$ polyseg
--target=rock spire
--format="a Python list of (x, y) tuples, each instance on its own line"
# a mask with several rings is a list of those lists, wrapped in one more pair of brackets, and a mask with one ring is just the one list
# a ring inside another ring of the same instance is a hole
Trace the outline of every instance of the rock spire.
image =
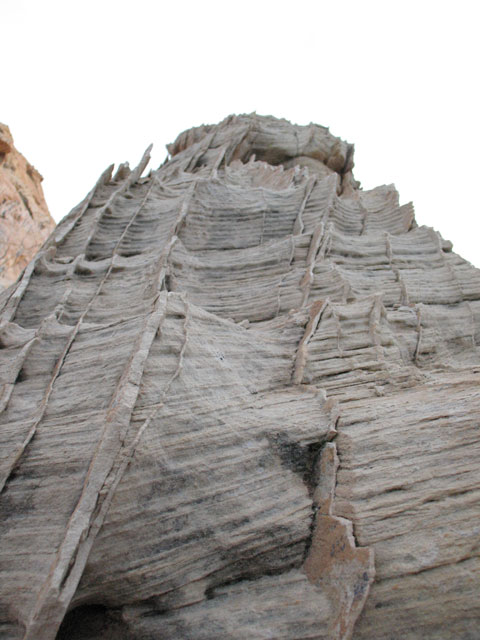
[(353, 177), (353, 147), (316, 124), (302, 127), (266, 116), (231, 116), (218, 125), (197, 127), (180, 135), (169, 148), (170, 159), (147, 176), (148, 150), (137, 168), (107, 169), (87, 197), (63, 220), (15, 286), (1, 296), (0, 543), (3, 571), (0, 583), (0, 637), (10, 640), (213, 639), (452, 639), (476, 637), (480, 622), (479, 496), (480, 438), (480, 274), (431, 228), (416, 225), (412, 204), (401, 205), (393, 185), (363, 192)]

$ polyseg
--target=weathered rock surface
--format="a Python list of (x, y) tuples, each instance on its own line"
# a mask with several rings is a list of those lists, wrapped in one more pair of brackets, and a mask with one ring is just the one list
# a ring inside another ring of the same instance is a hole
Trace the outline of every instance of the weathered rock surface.
[(400, 205), (393, 186), (361, 191), (352, 176), (353, 148), (316, 125), (300, 128), (272, 118), (241, 116), (184, 133), (169, 148), (172, 159), (143, 178), (148, 152), (136, 169), (107, 170), (87, 198), (60, 225), (15, 286), (1, 297), (0, 529), (2, 573), (0, 584), (0, 637), (10, 640), (166, 639), (325, 638), (477, 639), (480, 625), (480, 393), (480, 274), (431, 229), (415, 224), (412, 205)]
[(16, 149), (8, 127), (0, 122), (0, 287), (6, 287), (13, 283), (49, 235), (55, 224), (48, 211), (41, 185), (42, 177), (38, 172)]

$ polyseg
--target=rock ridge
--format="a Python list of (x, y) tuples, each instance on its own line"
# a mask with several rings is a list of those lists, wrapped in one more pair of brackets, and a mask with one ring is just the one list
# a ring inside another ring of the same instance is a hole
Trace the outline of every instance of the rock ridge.
[(135, 169), (109, 167), (83, 202), (63, 220), (13, 288), (1, 294), (0, 537), (4, 567), (0, 590), (0, 636), (10, 640), (207, 639), (280, 638), (366, 639), (423, 638), (443, 640), (475, 637), (479, 620), (479, 476), (480, 274), (432, 229), (416, 224), (412, 204), (402, 205), (392, 184), (364, 192), (353, 176), (353, 147), (315, 124), (305, 127), (254, 114), (188, 130), (169, 146), (170, 159), (144, 177), (149, 149)]

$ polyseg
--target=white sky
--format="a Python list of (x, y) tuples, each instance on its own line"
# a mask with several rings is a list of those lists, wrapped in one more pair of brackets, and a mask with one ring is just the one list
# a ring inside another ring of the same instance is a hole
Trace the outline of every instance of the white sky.
[(478, 32), (480, 3), (466, 0), (366, 1), (252, 0), (183, 2), (144, 0), (0, 0), (2, 63), (0, 82), (0, 120), (10, 126), (17, 147), (44, 175), (44, 192), (53, 217), (58, 221), (89, 191), (102, 171), (112, 162), (137, 162), (148, 143), (154, 142), (153, 168), (167, 155), (164, 146), (191, 125), (218, 122), (230, 113), (272, 114), (305, 125), (311, 121), (331, 127), (332, 133), (356, 144), (355, 175), (366, 189), (393, 181), (400, 192), (401, 202), (414, 201), (418, 223), (432, 225), (454, 243), (454, 250), (480, 267), (480, 252), (476, 245), (480, 227), (480, 207), (478, 194), (480, 133), (479, 74), (480, 48)]

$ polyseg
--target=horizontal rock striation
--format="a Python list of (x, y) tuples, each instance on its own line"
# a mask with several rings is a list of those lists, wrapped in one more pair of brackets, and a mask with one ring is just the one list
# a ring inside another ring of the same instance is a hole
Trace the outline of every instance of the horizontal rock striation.
[(480, 621), (479, 478), (480, 274), (431, 228), (416, 226), (412, 205), (401, 205), (393, 185), (362, 192), (352, 175), (353, 148), (317, 125), (299, 127), (273, 117), (231, 116), (218, 125), (191, 129), (169, 146), (170, 159), (144, 177), (149, 151), (133, 171), (122, 164), (114, 176), (110, 167), (84, 201), (66, 217), (11, 290), (1, 297), (0, 532), (2, 567), (0, 586), (0, 638), (32, 640), (309, 638), (474, 638)]
[(38, 172), (15, 148), (9, 128), (0, 122), (0, 288), (7, 287), (14, 282), (35, 254), (52, 230), (55, 224), (48, 211), (41, 185), (42, 177)]

